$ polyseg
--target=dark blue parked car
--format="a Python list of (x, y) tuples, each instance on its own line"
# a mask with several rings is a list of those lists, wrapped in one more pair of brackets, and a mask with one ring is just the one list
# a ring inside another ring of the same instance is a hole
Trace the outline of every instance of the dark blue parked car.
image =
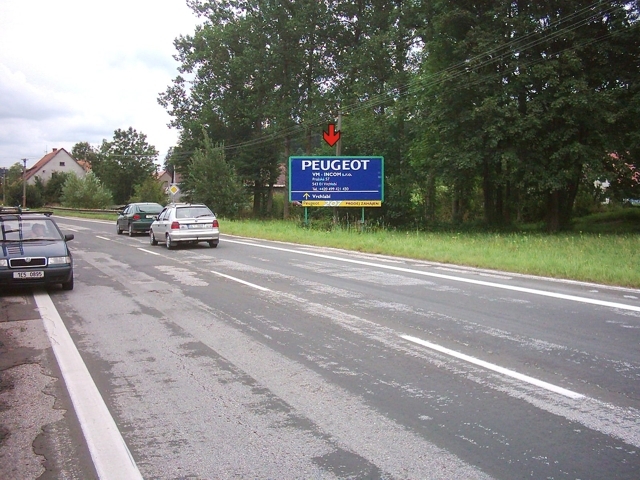
[(74, 286), (73, 267), (72, 255), (66, 242), (74, 238), (73, 234), (64, 235), (60, 230), (49, 212), (23, 212), (18, 209), (9, 209), (0, 207), (0, 286), (20, 286), (60, 284), (64, 290), (72, 290)]

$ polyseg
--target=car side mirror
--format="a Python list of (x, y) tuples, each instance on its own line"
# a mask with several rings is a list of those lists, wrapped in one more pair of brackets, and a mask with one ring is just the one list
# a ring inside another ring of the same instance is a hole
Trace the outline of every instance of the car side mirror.
[(64, 237), (65, 241), (73, 240), (74, 238), (74, 234), (65, 234)]

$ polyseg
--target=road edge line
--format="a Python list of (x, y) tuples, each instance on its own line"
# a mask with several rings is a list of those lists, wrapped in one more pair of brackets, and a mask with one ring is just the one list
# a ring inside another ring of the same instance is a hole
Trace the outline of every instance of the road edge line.
[(100, 479), (115, 479), (142, 480), (142, 476), (87, 368), (48, 293), (34, 293), (34, 299), (40, 314), (81, 427), (97, 472)]

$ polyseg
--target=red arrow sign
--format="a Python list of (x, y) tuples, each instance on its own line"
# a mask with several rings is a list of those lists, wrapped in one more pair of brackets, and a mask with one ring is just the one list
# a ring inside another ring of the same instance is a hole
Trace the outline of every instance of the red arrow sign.
[(331, 147), (335, 145), (336, 143), (340, 138), (340, 131), (335, 131), (335, 126), (334, 124), (330, 124), (328, 125), (329, 133), (323, 131), (323, 135), (324, 139)]

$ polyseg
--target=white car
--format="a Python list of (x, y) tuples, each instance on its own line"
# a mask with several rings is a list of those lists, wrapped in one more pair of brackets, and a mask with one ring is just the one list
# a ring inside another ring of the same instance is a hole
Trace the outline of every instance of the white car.
[(151, 246), (163, 241), (168, 249), (172, 249), (180, 243), (190, 243), (207, 242), (211, 248), (217, 248), (219, 241), (219, 223), (214, 213), (205, 204), (196, 204), (174, 203), (166, 206), (150, 226), (149, 237)]

